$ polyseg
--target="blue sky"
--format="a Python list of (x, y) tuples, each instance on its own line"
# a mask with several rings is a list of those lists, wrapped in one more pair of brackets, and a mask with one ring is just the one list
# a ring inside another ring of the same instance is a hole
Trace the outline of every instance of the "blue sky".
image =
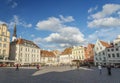
[(12, 38), (14, 23), (16, 23), (17, 27), (17, 37), (19, 38), (20, 36), (25, 39), (33, 41), (37, 44), (40, 48), (48, 50), (58, 49), (64, 49), (64, 48), (76, 45), (86, 45), (89, 43), (95, 43), (97, 39), (103, 40), (106, 41), (113, 41), (120, 33), (120, 1), (118, 0), (0, 0), (0, 24), (5, 23), (7, 24), (10, 31)]

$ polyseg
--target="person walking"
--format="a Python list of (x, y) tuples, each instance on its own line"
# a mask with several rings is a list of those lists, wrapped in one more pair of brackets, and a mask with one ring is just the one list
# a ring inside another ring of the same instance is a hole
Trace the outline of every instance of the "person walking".
[(19, 69), (19, 65), (17, 63), (16, 65), (16, 71), (20, 70)]
[(100, 65), (98, 65), (99, 73), (101, 76), (102, 72), (102, 66)]
[(107, 67), (108, 75), (111, 76), (111, 65), (108, 65)]
[(38, 64), (37, 67), (38, 71), (40, 68), (40, 66)]

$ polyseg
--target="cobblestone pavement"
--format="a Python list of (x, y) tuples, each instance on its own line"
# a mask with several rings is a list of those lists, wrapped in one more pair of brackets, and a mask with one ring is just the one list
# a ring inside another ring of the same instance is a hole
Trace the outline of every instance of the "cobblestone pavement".
[(102, 73), (100, 76), (99, 71), (97, 68), (93, 67), (89, 69), (90, 68), (80, 67), (79, 69), (71, 68), (67, 66), (63, 66), (61, 67), (46, 67), (42, 68), (39, 70), (38, 70), (35, 68), (30, 68), (28, 67), (24, 68), (20, 68), (20, 70), (19, 71), (15, 71), (15, 68), (0, 68), (0, 83), (120, 83), (120, 68), (112, 68), (112, 75), (110, 76), (107, 75), (107, 71), (106, 68), (104, 68), (102, 69)]

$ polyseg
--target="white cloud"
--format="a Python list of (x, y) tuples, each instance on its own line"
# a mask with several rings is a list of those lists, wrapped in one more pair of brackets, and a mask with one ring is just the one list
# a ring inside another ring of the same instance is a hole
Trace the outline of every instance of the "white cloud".
[(106, 4), (102, 7), (102, 11), (100, 11), (96, 13), (89, 16), (88, 17), (88, 18), (92, 18), (88, 23), (88, 27), (92, 28), (95, 27), (99, 27), (103, 28), (108, 27), (108, 28), (115, 27), (120, 27), (120, 16), (119, 18), (120, 5), (118, 4)]
[(105, 18), (93, 20), (93, 21), (88, 23), (88, 27), (120, 27), (120, 19), (118, 18), (108, 17), (110, 18)]
[(16, 15), (14, 15), (12, 21), (11, 19), (9, 24), (8, 22), (9, 27), (12, 28), (13, 28), (13, 27), (16, 22), (16, 25), (18, 25), (22, 26), (26, 28), (28, 28), (32, 27), (32, 24), (29, 24), (24, 21), (25, 20), (19, 19), (21, 18)]
[(64, 17), (63, 15), (60, 15), (61, 20), (64, 22), (70, 22), (74, 21), (74, 18), (71, 16)]
[(115, 28), (117, 29), (112, 28), (106, 29), (108, 28), (104, 29), (98, 30), (88, 36), (87, 41), (89, 42), (96, 43), (94, 42), (98, 39), (106, 41), (113, 41), (117, 36), (118, 34), (119, 36), (120, 32), (119, 34), (120, 28)]
[(61, 47), (61, 46), (65, 47), (63, 46), (71, 46), (83, 43), (85, 39), (84, 40), (84, 35), (82, 34), (78, 28), (78, 27), (69, 26), (64, 23), (75, 21), (73, 20), (75, 19), (71, 16), (64, 17), (61, 15), (60, 14), (60, 18), (53, 17), (49, 17), (47, 20), (39, 21), (36, 26), (37, 26), (37, 29), (40, 30), (47, 30), (52, 32), (54, 33), (52, 33), (47, 37), (43, 38), (43, 41), (47, 43), (51, 43), (51, 45), (54, 44), (57, 46)]
[(0, 21), (0, 24), (8, 24), (6, 22)]
[(40, 21), (36, 24), (38, 25), (36, 25), (38, 30), (47, 30), (54, 31), (55, 29), (55, 31), (59, 29), (62, 25), (61, 26), (61, 21), (57, 18), (53, 17), (49, 17), (51, 18), (48, 18), (48, 20)]
[(112, 15), (114, 13), (115, 13), (120, 10), (120, 5), (118, 4), (107, 4), (103, 6), (103, 10), (95, 14), (94, 14), (90, 16), (94, 19), (97, 19), (104, 18), (104, 17)]
[(93, 11), (97, 10), (98, 7), (97, 6), (93, 8), (90, 8), (88, 11), (88, 13), (94, 12)]

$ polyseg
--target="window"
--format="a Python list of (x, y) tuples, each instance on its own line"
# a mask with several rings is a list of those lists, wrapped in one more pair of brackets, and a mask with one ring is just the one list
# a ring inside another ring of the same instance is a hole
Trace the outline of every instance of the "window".
[(4, 44), (3, 47), (6, 47), (6, 44)]
[(0, 47), (2, 47), (2, 44), (0, 42)]
[(21, 46), (21, 50), (22, 52), (22, 48)]
[(104, 55), (105, 55), (104, 51), (103, 54)]
[(6, 54), (6, 50), (3, 50), (3, 55), (5, 55)]
[(120, 57), (119, 53), (117, 53), (117, 57)]
[(112, 53), (112, 57), (115, 57), (114, 53), (113, 55)]
[(27, 52), (27, 47), (26, 50)]
[(4, 37), (4, 41), (7, 41), (6, 37), (5, 39)]
[(2, 37), (0, 37), (0, 41), (2, 41)]
[(116, 48), (116, 51), (118, 51), (118, 48)]
[(117, 46), (119, 44), (116, 43), (115, 45)]
[(108, 53), (110, 51), (108, 48)]
[(97, 57), (96, 60), (98, 60)]
[(109, 53), (108, 55), (109, 59), (111, 56)]
[(111, 51), (114, 51), (114, 49), (111, 49)]

